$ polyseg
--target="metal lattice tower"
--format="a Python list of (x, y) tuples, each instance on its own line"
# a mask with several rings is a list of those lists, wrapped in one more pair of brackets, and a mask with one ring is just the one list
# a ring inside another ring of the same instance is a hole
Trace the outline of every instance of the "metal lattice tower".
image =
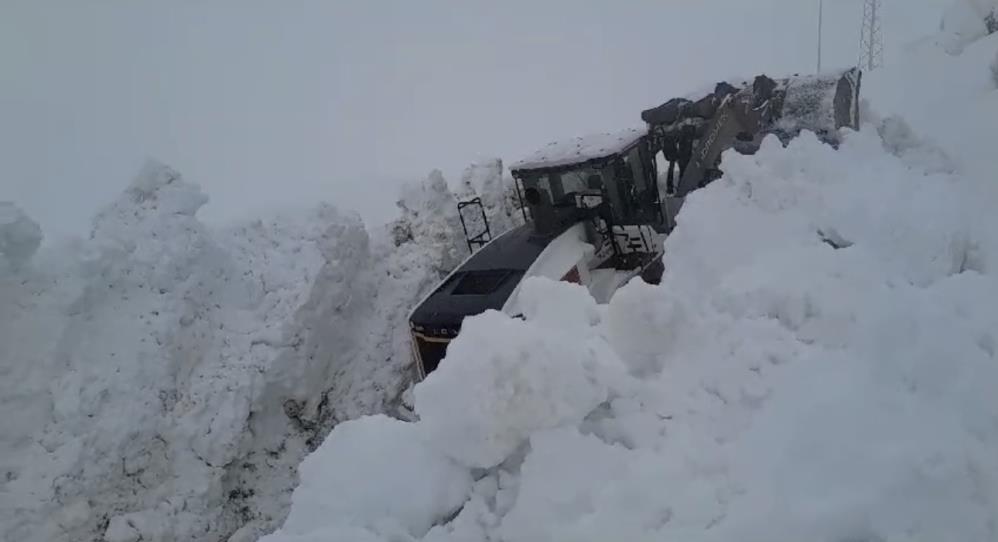
[(860, 55), (859, 64), (869, 72), (883, 64), (883, 57), (885, 42), (881, 18), (883, 11), (882, 0), (865, 0), (864, 6), (862, 30), (860, 42)]

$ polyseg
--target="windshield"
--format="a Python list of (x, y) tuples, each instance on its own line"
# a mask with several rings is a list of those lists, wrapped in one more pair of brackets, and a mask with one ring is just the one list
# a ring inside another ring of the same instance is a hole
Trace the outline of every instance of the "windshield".
[(564, 195), (584, 191), (588, 189), (588, 182), (590, 178), (595, 175), (599, 175), (599, 171), (590, 167), (585, 167), (579, 169), (560, 173), (560, 186), (561, 194)]
[(563, 201), (569, 195), (590, 189), (589, 180), (594, 176), (602, 177), (600, 170), (586, 165), (575, 169), (553, 173), (548, 173), (524, 177), (524, 186), (526, 190), (535, 189), (540, 192), (541, 202), (557, 203)]

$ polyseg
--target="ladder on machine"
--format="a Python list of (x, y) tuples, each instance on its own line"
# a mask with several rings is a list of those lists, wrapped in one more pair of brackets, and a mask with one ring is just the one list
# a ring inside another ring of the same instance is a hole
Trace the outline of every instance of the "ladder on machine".
[[(470, 252), (474, 252), (476, 248), (481, 248), (492, 240), (492, 236), (488, 220), (480, 197), (476, 197), (466, 201), (459, 202), (458, 207), (459, 215), (466, 241)], [(473, 219), (480, 220), (481, 226), (481, 230), (474, 234), (469, 233), (469, 228), (468, 223), (472, 219), (466, 219), (465, 215), (466, 209), (470, 208), (470, 212), (474, 213), (476, 206), (479, 212), (472, 215)]]

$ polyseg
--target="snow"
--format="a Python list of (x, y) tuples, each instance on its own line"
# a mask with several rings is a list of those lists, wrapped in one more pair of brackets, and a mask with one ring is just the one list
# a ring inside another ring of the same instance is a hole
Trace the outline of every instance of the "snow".
[[(431, 446), (463, 467), (424, 484), (422, 492), (475, 480), (455, 518), (420, 510), (419, 499), (409, 501), (430, 531), (386, 534), (379, 526), (350, 532), (352, 515), (315, 515), (314, 539), (463, 541), (646, 540), (730, 541), (807, 540), (996, 540), (998, 525), (998, 402), (992, 388), (998, 374), (995, 331), (998, 327), (998, 226), (994, 219), (993, 86), (985, 84), (998, 41), (981, 37), (953, 57), (938, 41), (914, 46), (907, 61), (870, 74), (862, 131), (845, 133), (837, 151), (807, 131), (785, 148), (771, 136), (754, 156), (725, 155), (725, 177), (690, 195), (666, 244), (666, 269), (660, 286), (630, 282), (606, 305), (599, 305), (583, 287), (534, 276), (524, 287), (523, 320), (494, 311), (468, 319), (438, 370), (415, 388), (417, 419), (391, 428), (400, 448)], [(322, 445), (352, 451), (357, 459), (377, 451), (360, 440)], [(364, 491), (391, 491), (394, 479), (373, 475)], [(298, 539), (278, 531), (267, 542)], [(930, 85), (925, 74), (948, 82), (947, 86)]]
[(957, 0), (946, 9), (940, 27), (941, 32), (939, 38), (946, 51), (950, 54), (961, 54), (966, 46), (993, 32), (998, 31), (998, 1), (992, 0)]
[[(283, 535), (306, 534), (322, 524), (325, 517), (348, 517), (352, 526), (381, 531), (386, 536), (399, 532), (418, 537), (425, 534), (436, 520), (442, 519), (456, 511), (472, 490), (472, 477), (468, 472), (420, 439), (417, 427), (382, 415), (377, 415), (357, 420), (344, 422), (333, 430), (327, 440), (330, 444), (307, 458), (299, 468), (302, 481), (295, 495), (295, 505), (281, 531)], [(371, 479), (385, 479), (386, 484), (370, 484)]]
[[(281, 381), (296, 370), (312, 376), (296, 385), (322, 386), (320, 364), (290, 363), (297, 339), (295, 315), (310, 295), (315, 279), (329, 262), (322, 253), (350, 247), (356, 240), (337, 228), (351, 228), (349, 220), (319, 211), (313, 231), (292, 230), (279, 244), (259, 246), (251, 267), (239, 268), (239, 244), (228, 250), (193, 215), (208, 198), (167, 166), (149, 162), (121, 197), (95, 216), (93, 229), (78, 258), (50, 271), (55, 277), (38, 277), (34, 292), (19, 292), (16, 284), (5, 284), (15, 296), (32, 295), (56, 306), (41, 315), (30, 309), (7, 316), (15, 325), (3, 325), (4, 336), (17, 330), (22, 318), (50, 328), (49, 344), (21, 344), (7, 359), (16, 367), (35, 358), (52, 371), (34, 395), (21, 397), (23, 404), (41, 413), (32, 425), (23, 427), (21, 460), (8, 467), (10, 483), (2, 496), (17, 506), (3, 506), (5, 531), (26, 540), (72, 540), (102, 535), (106, 525), (109, 539), (172, 539), (210, 530), (230, 534), (248, 520), (235, 506), (223, 506), (228, 494), (241, 489), (239, 468), (257, 468), (258, 458), (249, 457), (256, 439), (285, 439), (285, 431), (266, 437), (252, 431), (256, 423), (266, 423), (281, 406), (268, 396), (270, 382)], [(259, 511), (263, 517), (291, 483), (291, 472), (275, 496), (262, 487), (259, 493), (275, 502)], [(316, 396), (322, 389), (282, 389), (287, 398)], [(305, 452), (303, 443), (290, 438), (288, 461)], [(229, 235), (247, 237), (267, 228), (261, 224), (258, 230), (245, 229)], [(52, 292), (64, 282), (72, 293)], [(65, 520), (52, 512), (74, 510)], [(55, 293), (66, 299), (45, 299)]]
[[(607, 396), (605, 388), (596, 378), (601, 370), (600, 350), (587, 341), (576, 341), (574, 335), (566, 332), (554, 333), (531, 322), (508, 318), (495, 310), (466, 321), (460, 336), (449, 345), (447, 355), (441, 363), (446, 370), (433, 372), (415, 390), (415, 411), (433, 444), (462, 464), (474, 468), (491, 468), (515, 451), (533, 431), (568, 423), (577, 423)], [(537, 287), (534, 279), (529, 279), (523, 294), (533, 302), (524, 308), (528, 318), (560, 322), (567, 328), (587, 329), (598, 321), (594, 302)], [(452, 410), (456, 404), (465, 406), (459, 414)], [(565, 285), (573, 290), (585, 287)], [(517, 341), (509, 341), (512, 336), (520, 337)]]
[(555, 167), (582, 163), (591, 160), (604, 158), (623, 151), (631, 146), (648, 133), (646, 127), (633, 127), (624, 130), (585, 135), (565, 140), (552, 142), (528, 156), (514, 163), (511, 167), (512, 171)]
[[(558, 272), (534, 272), (518, 292), (518, 319), (496, 310), (468, 319), (439, 369), (411, 390), (406, 311), (466, 256), (455, 203), (479, 194), (498, 233), (517, 218), (500, 159), (470, 165), (455, 192), (437, 171), (403, 189), (398, 220), (383, 230), (367, 228), (356, 215), (322, 203), (308, 211), (209, 229), (197, 217), (208, 196), (170, 167), (149, 161), (125, 192), (95, 216), (89, 236), (42, 246), (39, 226), (12, 203), (0, 204), (0, 404), (0, 539), (23, 541), (351, 541), (746, 540), (998, 540), (998, 332), (998, 240), (993, 132), (998, 123), (998, 94), (991, 73), (998, 42), (977, 24), (990, 3), (968, 0), (947, 13), (939, 34), (914, 45), (891, 66), (864, 75), (864, 130), (846, 134), (836, 151), (805, 132), (785, 149), (771, 137), (754, 156), (725, 155), (725, 177), (689, 196), (666, 246), (666, 270), (660, 286), (631, 282), (604, 305), (582, 286), (557, 282)], [(606, 136), (544, 155), (573, 161), (623, 142)], [(587, 250), (575, 240), (548, 255), (558, 269)], [(412, 393), (415, 411), (407, 412), (402, 397)]]
[[(998, 188), (993, 181), (996, 170), (993, 139), (994, 127), (998, 125), (998, 93), (988, 67), (998, 54), (998, 34), (992, 34), (967, 45), (958, 56), (947, 54), (939, 40), (931, 39), (914, 44), (896, 63), (869, 74), (865, 79), (863, 94), (881, 116), (899, 115), (912, 131), (933, 144), (929, 150), (908, 153), (905, 160), (930, 161), (937, 163), (937, 169), (961, 173), (972, 182), (966, 189), (976, 193), (975, 200), (980, 202), (995, 201), (998, 196)], [(939, 154), (945, 155), (945, 160), (936, 159)]]
[(523, 295), (522, 291), (527, 283), (526, 279), (533, 277), (544, 277), (555, 280), (559, 280), (563, 277), (575, 266), (585, 269), (585, 263), (593, 257), (594, 247), (586, 241), (584, 224), (575, 224), (550, 242), (526, 271), (520, 284), (516, 287), (502, 308), (503, 313), (514, 316), (521, 314), (524, 309), (520, 300)]
[[(481, 198), (483, 207), (493, 238), (523, 223), (519, 208), (519, 202), (513, 178), (504, 176), (504, 165), (500, 158), (481, 159), (469, 165), (463, 172), (461, 182), (455, 194), (460, 201), (467, 201), (477, 197)], [(471, 207), (465, 212), (465, 219), (469, 222), (468, 231), (473, 235), (481, 231), (483, 227), (477, 208)]]
[(397, 205), (401, 212), (401, 218), (395, 222), (393, 229), (396, 245), (409, 241), (419, 241), (431, 247), (434, 259), (439, 262), (440, 269), (452, 269), (468, 255), (461, 228), (456, 204), (457, 200), (451, 192), (440, 170), (433, 170), (425, 182), (404, 184)]
[[(455, 230), (454, 197), (437, 173), (408, 187), (400, 203), (404, 213), (390, 229), (368, 231), (358, 217), (322, 203), (306, 213), (271, 217), (210, 230), (196, 216), (208, 196), (166, 165), (149, 161), (122, 195), (96, 215), (88, 238), (55, 243), (39, 251), (30, 265), (0, 271), (0, 401), (6, 413), (0, 424), (0, 538), (27, 541), (97, 540), (254, 540), (284, 522), (298, 478), (296, 467), (340, 421), (401, 410), (401, 396), (412, 378), (405, 322), (405, 311), (446, 273), (459, 231)], [(15, 240), (23, 263), (41, 236), (28, 218), (4, 205), (3, 238)], [(392, 231), (404, 230), (409, 237), (397, 240)]]
[(635, 274), (629, 271), (620, 271), (613, 269), (596, 269), (590, 271), (591, 281), (589, 285), (589, 291), (596, 301), (603, 304), (607, 303), (614, 293), (625, 283), (632, 278)]
[(34, 255), (41, 244), (43, 238), (40, 226), (12, 202), (0, 201), (0, 265), (8, 266), (16, 269), (24, 266)]

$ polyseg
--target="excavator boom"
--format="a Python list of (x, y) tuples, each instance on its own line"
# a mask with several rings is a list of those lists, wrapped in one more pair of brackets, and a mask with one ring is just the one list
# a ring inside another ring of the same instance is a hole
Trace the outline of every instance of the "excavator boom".
[[(642, 118), (648, 125), (653, 148), (662, 152), (669, 163), (667, 190), (670, 196), (680, 198), (720, 176), (718, 167), (722, 153), (732, 148), (744, 154), (755, 153), (765, 135), (776, 134), (784, 144), (804, 130), (812, 131), (822, 140), (834, 146), (838, 144), (839, 130), (844, 127), (859, 130), (858, 103), (861, 73), (857, 68), (829, 75), (794, 77), (776, 80), (760, 74), (752, 83), (744, 83), (739, 87), (727, 82), (718, 83), (712, 92), (695, 100), (687, 98), (675, 98), (659, 106), (642, 112)], [(674, 182), (674, 168), (678, 165), (678, 182)]]

